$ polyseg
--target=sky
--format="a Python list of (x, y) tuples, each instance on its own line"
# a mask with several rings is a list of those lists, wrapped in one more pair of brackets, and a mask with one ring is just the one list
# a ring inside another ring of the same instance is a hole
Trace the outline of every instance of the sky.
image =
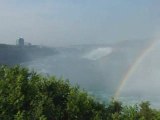
[(154, 37), (160, 30), (160, 7), (159, 9), (160, 1), (158, 0), (95, 0), (0, 0), (0, 43), (15, 44), (18, 37), (23, 37), (26, 42), (30, 42), (33, 44), (53, 46), (78, 45), (76, 44), (104, 44), (113, 43), (125, 40), (149, 39)]

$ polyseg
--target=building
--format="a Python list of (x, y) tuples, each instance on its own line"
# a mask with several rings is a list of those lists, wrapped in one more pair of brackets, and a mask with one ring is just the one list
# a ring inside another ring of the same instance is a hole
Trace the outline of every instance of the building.
[(32, 44), (28, 42), (25, 42), (24, 45), (27, 46), (32, 46)]
[(18, 38), (17, 43), (16, 41), (16, 45), (20, 46), (24, 46), (24, 39), (22, 38)]

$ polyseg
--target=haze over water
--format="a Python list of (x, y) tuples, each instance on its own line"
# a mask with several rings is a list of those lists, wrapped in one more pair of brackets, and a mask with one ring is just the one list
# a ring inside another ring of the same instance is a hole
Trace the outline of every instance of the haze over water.
[[(59, 54), (55, 55), (42, 59), (23, 64), (29, 68), (33, 68), (44, 74), (55, 75), (59, 77), (63, 77), (65, 79), (69, 79), (72, 84), (78, 84), (82, 88), (88, 91), (92, 94), (104, 101), (109, 100), (113, 97), (121, 82), (123, 78), (126, 74), (129, 66), (132, 66), (134, 62), (137, 57), (145, 48), (149, 44), (145, 41), (135, 41), (137, 42), (125, 41), (121, 42), (117, 44), (107, 45), (86, 45), (72, 46), (65, 48), (58, 48)], [(119, 99), (124, 101), (126, 103), (137, 103), (142, 100), (146, 100), (151, 101), (151, 104), (155, 107), (160, 107), (160, 105), (158, 102), (160, 99), (159, 86), (160, 86), (159, 82), (160, 76), (160, 56), (159, 41), (158, 43), (149, 54), (145, 57), (136, 70), (127, 81), (120, 94)]]

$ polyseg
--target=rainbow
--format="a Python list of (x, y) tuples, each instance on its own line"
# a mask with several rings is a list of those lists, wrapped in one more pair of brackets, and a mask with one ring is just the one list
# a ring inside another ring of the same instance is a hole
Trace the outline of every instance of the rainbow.
[(140, 64), (144, 59), (153, 49), (157, 43), (157, 40), (152, 40), (150, 44), (148, 45), (147, 46), (136, 58), (133, 63), (132, 66), (129, 67), (125, 75), (121, 81), (118, 87), (118, 88), (115, 93), (114, 98), (114, 99), (118, 99), (121, 93), (121, 92), (125, 85), (127, 81), (133, 74), (137, 69)]

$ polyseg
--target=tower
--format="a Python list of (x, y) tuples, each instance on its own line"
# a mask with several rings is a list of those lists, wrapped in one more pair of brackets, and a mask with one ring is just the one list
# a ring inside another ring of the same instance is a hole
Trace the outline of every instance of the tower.
[(19, 46), (24, 46), (24, 39), (20, 37), (20, 39), (19, 37), (16, 44)]

